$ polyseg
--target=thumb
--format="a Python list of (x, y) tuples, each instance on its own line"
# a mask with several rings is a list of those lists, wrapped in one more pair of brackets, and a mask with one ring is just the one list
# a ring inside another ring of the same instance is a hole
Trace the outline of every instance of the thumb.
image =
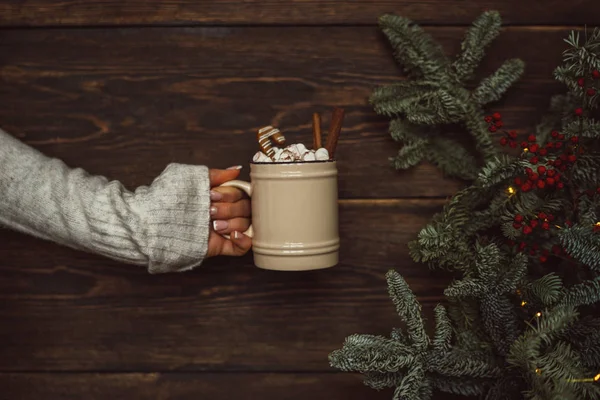
[(239, 176), (242, 166), (239, 165), (237, 166), (230, 167), (224, 170), (220, 169), (209, 169), (209, 175), (210, 183), (211, 187), (218, 186), (228, 181), (235, 179)]

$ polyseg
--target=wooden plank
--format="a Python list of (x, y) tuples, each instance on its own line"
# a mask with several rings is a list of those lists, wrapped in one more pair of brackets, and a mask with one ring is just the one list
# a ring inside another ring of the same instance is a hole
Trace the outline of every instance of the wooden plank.
[(444, 1), (434, 0), (419, 1), (415, 0), (398, 0), (393, 2), (382, 0), (357, 0), (350, 2), (326, 2), (311, 0), (272, 0), (268, 1), (252, 0), (207, 0), (203, 1), (185, 0), (173, 0), (168, 2), (157, 0), (136, 1), (132, 0), (90, 0), (83, 2), (48, 0), (31, 0), (26, 2), (6, 1), (0, 5), (0, 24), (7, 26), (79, 25), (194, 24), (240, 24), (249, 25), (282, 24), (324, 25), (339, 24), (374, 24), (381, 14), (392, 12), (397, 13), (424, 24), (469, 24), (485, 9), (495, 9), (502, 13), (504, 21), (509, 24), (587, 24), (600, 19), (600, 13), (592, 0), (569, 2), (554, 0), (528, 2), (493, 0), (486, 1), (484, 5), (473, 1), (451, 0)]
[[(283, 130), (290, 141), (311, 141), (311, 116), (314, 111), (324, 112), (324, 125), (328, 123), (331, 108), (336, 105), (343, 106), (347, 112), (339, 147), (340, 193), (341, 198), (422, 197), (452, 195), (460, 186), (460, 182), (442, 178), (436, 168), (426, 165), (398, 173), (388, 164), (388, 158), (396, 154), (400, 146), (387, 133), (388, 120), (375, 115), (367, 100), (374, 87), (401, 79), (387, 45), (375, 28), (304, 28), (163, 28), (94, 30), (5, 30), (0, 32), (0, 105), (0, 126), (49, 155), (59, 157), (71, 165), (121, 181), (129, 186), (149, 183), (170, 162), (203, 163), (215, 168), (245, 163), (257, 149), (254, 132), (261, 126), (273, 123)], [(528, 63), (526, 75), (493, 110), (502, 112), (508, 128), (519, 128), (523, 134), (536, 122), (548, 103), (549, 95), (563, 89), (552, 78), (552, 71), (560, 60), (565, 29), (509, 28), (490, 49), (479, 75), (486, 76), (509, 57), (520, 57)], [(456, 28), (430, 28), (431, 32), (452, 55), (459, 49), (463, 30)]]
[(330, 371), (326, 354), (342, 345), (345, 337), (356, 332), (389, 334), (392, 328), (401, 324), (388, 297), (384, 274), (393, 267), (402, 273), (423, 303), (427, 314), (442, 298), (442, 293), (448, 282), (446, 277), (410, 260), (406, 245), (442, 205), (442, 200), (391, 200), (387, 201), (347, 201), (342, 203), (340, 214), (341, 247), (340, 264), (330, 269), (300, 273), (287, 273), (261, 270), (253, 266), (251, 255), (242, 258), (212, 259), (195, 271), (179, 274), (149, 275), (144, 269), (120, 264), (7, 231), (0, 233), (0, 358), (0, 371), (84, 370), (92, 371), (242, 370), (263, 371)]
[(365, 386), (358, 375), (340, 374), (304, 373), (300, 374), (244, 373), (215, 374), (211, 373), (152, 373), (88, 374), (20, 373), (18, 374), (0, 374), (0, 385), (3, 389), (3, 396), (8, 399), (31, 400), (42, 398), (48, 400), (84, 399), (88, 400), (125, 399), (180, 400), (195, 399), (228, 400), (238, 398), (250, 400), (267, 399), (290, 400), (310, 398), (314, 400), (324, 400), (341, 399), (347, 400), (382, 399), (390, 399), (393, 393), (391, 389), (376, 391)]

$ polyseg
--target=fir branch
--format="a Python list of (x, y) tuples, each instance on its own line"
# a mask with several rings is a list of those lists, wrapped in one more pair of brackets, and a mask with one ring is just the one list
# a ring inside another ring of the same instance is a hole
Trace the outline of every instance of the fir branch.
[(438, 304), (434, 310), (436, 328), (432, 344), (433, 342), (433, 348), (445, 352), (449, 350), (451, 345), (452, 327), (445, 308)]
[(577, 225), (570, 228), (566, 227), (560, 230), (559, 237), (561, 242), (568, 254), (580, 261), (583, 264), (595, 270), (600, 270), (600, 235), (593, 231), (592, 226), (581, 226)]
[(563, 284), (561, 278), (553, 272), (551, 272), (536, 280), (531, 283), (528, 288), (531, 292), (543, 305), (548, 306), (552, 305), (559, 300), (562, 295)]
[(478, 87), (474, 90), (473, 95), (474, 100), (481, 106), (500, 99), (505, 92), (520, 78), (524, 72), (525, 64), (521, 59), (512, 59), (504, 62), (501, 67), (488, 77), (481, 81)]
[(463, 81), (471, 78), (475, 69), (484, 57), (485, 48), (499, 35), (501, 26), (501, 19), (500, 14), (496, 11), (487, 11), (480, 15), (473, 23), (466, 35), (461, 45), (461, 54), (453, 64), (453, 71), (458, 80)]
[(466, 180), (474, 180), (478, 167), (476, 159), (462, 146), (456, 142), (449, 139), (439, 137), (430, 140), (426, 149), (426, 156), (427, 160), (437, 166), (445, 175)]
[(389, 128), (389, 132), (393, 140), (401, 142), (427, 141), (428, 138), (433, 136), (437, 131), (430, 126), (413, 124), (401, 118), (395, 118), (390, 121)]
[(580, 283), (574, 285), (564, 290), (564, 294), (560, 302), (561, 305), (574, 307), (592, 304), (600, 302), (600, 276), (599, 276), (592, 280), (586, 280)]
[(386, 275), (388, 286), (389, 295), (396, 308), (397, 314), (406, 322), (407, 326), (408, 337), (414, 344), (417, 349), (423, 350), (429, 345), (429, 339), (426, 333), (423, 320), (421, 314), (421, 307), (418, 301), (406, 282), (397, 272), (390, 270)]
[(396, 170), (407, 169), (418, 164), (424, 159), (428, 151), (427, 147), (428, 145), (427, 141), (423, 140), (418, 140), (413, 142), (405, 143), (396, 156), (390, 158), (390, 161)]
[(380, 28), (387, 38), (394, 50), (394, 56), (398, 62), (411, 76), (418, 77), (422, 77), (433, 80), (442, 80), (446, 78), (449, 61), (443, 52), (441, 46), (437, 43), (417, 25), (413, 24), (409, 19), (393, 15), (388, 14), (380, 17), (379, 24)]
[(411, 107), (412, 107), (424, 97), (440, 89), (439, 83), (427, 81), (404, 81), (397, 83), (379, 87), (374, 90), (369, 100), (378, 114), (389, 116), (393, 116), (397, 114), (404, 113)]

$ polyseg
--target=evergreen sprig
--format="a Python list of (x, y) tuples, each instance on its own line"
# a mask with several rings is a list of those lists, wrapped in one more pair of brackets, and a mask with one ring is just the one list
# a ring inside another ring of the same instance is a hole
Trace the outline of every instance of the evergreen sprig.
[[(487, 125), (482, 122), (484, 105), (499, 100), (502, 96), (523, 73), (524, 63), (519, 59), (508, 60), (489, 76), (481, 81), (473, 91), (467, 87), (471, 82), (475, 69), (484, 56), (486, 48), (500, 32), (501, 22), (500, 15), (495, 10), (484, 13), (475, 21), (467, 32), (461, 46), (461, 52), (452, 63), (443, 52), (441, 46), (428, 34), (408, 19), (393, 15), (385, 15), (380, 18), (380, 27), (391, 45), (395, 59), (412, 79), (380, 87), (373, 91), (370, 101), (376, 112), (392, 118), (391, 135), (405, 145), (391, 161), (396, 169), (407, 169), (423, 161), (431, 162), (448, 175), (470, 180), (474, 178), (474, 172), (480, 167), (479, 158), (488, 161), (498, 155), (498, 150), (493, 146)], [(473, 154), (464, 141), (452, 139), (444, 133), (443, 127), (449, 124), (462, 124), (476, 145), (477, 154)], [(427, 141), (422, 141), (418, 132), (428, 126)], [(409, 130), (415, 130), (416, 134), (411, 134)], [(399, 125), (396, 121), (407, 122)], [(448, 154), (457, 154), (453, 158)]]

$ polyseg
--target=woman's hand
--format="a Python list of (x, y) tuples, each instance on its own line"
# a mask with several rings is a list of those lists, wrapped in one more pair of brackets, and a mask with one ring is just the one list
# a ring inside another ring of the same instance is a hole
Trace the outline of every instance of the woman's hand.
[[(210, 169), (211, 199), (211, 228), (208, 245), (207, 258), (221, 255), (228, 256), (241, 256), (247, 253), (253, 244), (251, 238), (243, 234), (250, 226), (251, 209), (250, 200), (246, 194), (239, 189), (231, 187), (216, 187), (226, 182), (235, 179), (239, 176), (241, 166), (229, 168), (225, 170)], [(222, 234), (230, 234), (230, 239), (223, 238)]]

